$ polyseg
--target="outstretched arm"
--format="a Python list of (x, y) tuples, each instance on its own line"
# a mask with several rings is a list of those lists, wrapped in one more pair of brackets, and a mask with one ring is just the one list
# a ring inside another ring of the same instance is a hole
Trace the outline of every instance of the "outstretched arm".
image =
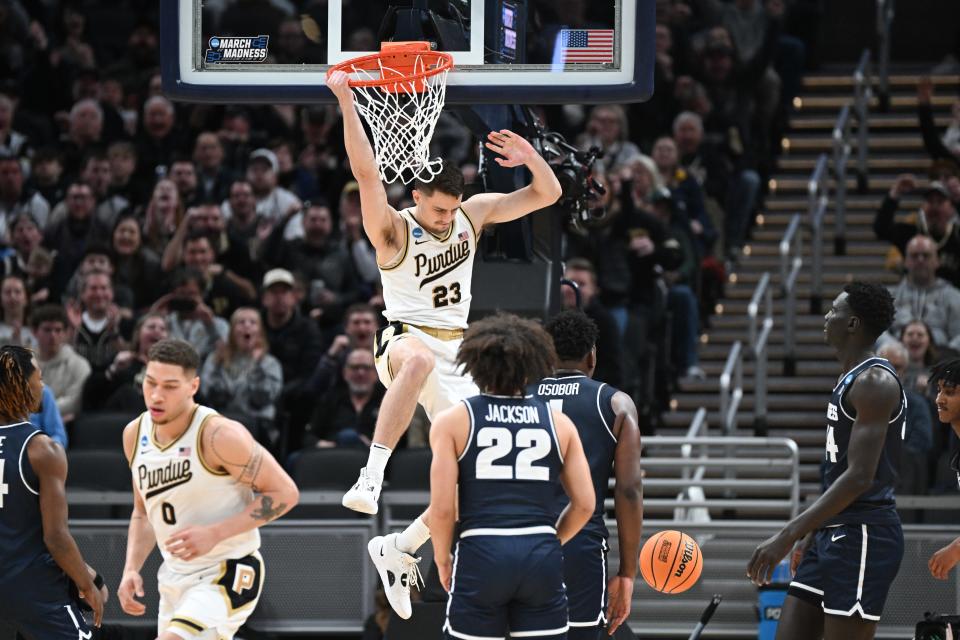
[(349, 76), (341, 71), (336, 71), (327, 80), (327, 85), (337, 98), (342, 112), (345, 146), (352, 172), (358, 184), (361, 201), (361, 212), (364, 230), (377, 252), (377, 257), (381, 264), (389, 260), (402, 248), (403, 236), (403, 222), (397, 212), (389, 205), (386, 193), (380, 178), (374, 153), (355, 107), (353, 93), (348, 84)]
[(293, 481), (270, 454), (257, 442), (242, 424), (217, 416), (210, 419), (201, 439), (201, 456), (212, 468), (225, 470), (237, 483), (250, 487), (254, 493), (254, 499), (243, 511), (223, 521), (206, 526), (190, 526), (174, 533), (163, 543), (173, 555), (184, 560), (189, 560), (206, 554), (221, 541), (264, 525), (278, 518), (295, 506), (299, 499), (299, 492)]
[(39, 504), (41, 513), (44, 544), (56, 563), (76, 585), (80, 594), (93, 609), (95, 618), (95, 626), (100, 627), (103, 610), (103, 599), (99, 589), (95, 587), (87, 566), (68, 527), (68, 511), (65, 486), (67, 474), (67, 461), (63, 448), (43, 434), (32, 437), (27, 447), (28, 460), (38, 479)]
[(503, 157), (494, 158), (502, 167), (513, 167), (524, 165), (531, 173), (533, 179), (529, 185), (511, 193), (485, 193), (474, 196), (464, 203), (464, 209), (470, 216), (475, 226), (479, 229), (487, 225), (505, 222), (520, 218), (532, 212), (553, 205), (562, 195), (561, 187), (551, 167), (539, 154), (525, 138), (505, 129), (498, 132), (492, 132), (488, 135), (487, 148)]
[(870, 487), (885, 443), (890, 417), (900, 398), (900, 386), (890, 373), (876, 366), (859, 376), (846, 396), (857, 415), (847, 448), (847, 468), (831, 486), (810, 507), (787, 524), (780, 532), (757, 547), (748, 565), (747, 576), (757, 585), (768, 583), (774, 567), (787, 555), (794, 543), (839, 513)]
[(610, 581), (608, 586), (609, 602), (607, 615), (608, 623), (607, 632), (612, 635), (629, 615), (631, 607), (634, 582), (637, 574), (643, 516), (643, 501), (641, 455), (642, 446), (636, 407), (630, 396), (623, 392), (619, 392), (612, 397), (612, 405), (615, 415), (613, 431), (617, 438), (614, 462), (615, 483), (614, 496), (620, 554), (620, 564), (618, 572)]

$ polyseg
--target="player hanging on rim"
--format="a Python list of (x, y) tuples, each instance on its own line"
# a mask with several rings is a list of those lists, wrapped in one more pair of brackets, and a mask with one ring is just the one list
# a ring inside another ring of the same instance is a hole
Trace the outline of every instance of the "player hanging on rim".
[(28, 421), (29, 414), (40, 410), (43, 387), (41, 372), (33, 352), (20, 346), (0, 346), (0, 505), (0, 539), (4, 540), (0, 553), (0, 617), (26, 637), (54, 640), (74, 640), (91, 637), (92, 633), (79, 608), (93, 609), (95, 625), (99, 628), (107, 595), (101, 578), (87, 566), (68, 528), (65, 488), (67, 461), (63, 448)]
[[(343, 114), (345, 145), (353, 174), (359, 185), (364, 229), (375, 249), (380, 270), (388, 325), (379, 331), (374, 345), (378, 375), (387, 389), (378, 416), (368, 461), (355, 485), (343, 496), (344, 507), (374, 515), (388, 458), (408, 426), (418, 401), (432, 420), (441, 411), (478, 392), (474, 384), (458, 370), (455, 360), (469, 313), (472, 269), (477, 249), (477, 234), (487, 225), (510, 221), (556, 203), (562, 190), (550, 166), (525, 139), (508, 130), (489, 133), (486, 147), (501, 156), (495, 159), (503, 167), (525, 166), (533, 176), (530, 184), (509, 194), (483, 193), (461, 202), (464, 186), (462, 172), (448, 162), (430, 183), (416, 182), (413, 194), (415, 206), (399, 212), (389, 205), (374, 156), (360, 120), (346, 73), (334, 72), (326, 82), (338, 100)], [(411, 615), (409, 583), (417, 578), (412, 554), (430, 538), (428, 511), (401, 533), (373, 539), (368, 548), (383, 581), (390, 604), (403, 619)]]
[(145, 614), (146, 606), (135, 598), (145, 596), (140, 569), (158, 542), (163, 560), (158, 575), (159, 603), (157, 640), (191, 640), (211, 634), (216, 638), (229, 640), (252, 613), (260, 597), (264, 577), (259, 528), (286, 513), (298, 502), (299, 494), (294, 482), (241, 424), (193, 402), (200, 383), (197, 373), (201, 359), (186, 341), (170, 339), (159, 341), (150, 349), (143, 382), (143, 395), (148, 410), (124, 428), (123, 444), (132, 472), (134, 507), (129, 526), (126, 561), (117, 596), (125, 613), (137, 616)]
[(889, 362), (873, 354), (875, 340), (888, 329), (894, 318), (893, 298), (883, 285), (854, 282), (844, 287), (825, 316), (824, 331), (827, 343), (833, 347), (845, 373), (841, 375), (826, 409), (827, 427), (824, 466), (824, 493), (806, 510), (786, 525), (781, 531), (758, 546), (747, 567), (747, 576), (758, 586), (769, 582), (774, 567), (794, 548), (790, 566), (795, 571), (777, 628), (777, 640), (872, 640), (889, 590), (899, 568), (904, 550), (902, 529), (895, 503), (894, 487), (898, 479), (900, 445), (905, 430), (906, 398), (897, 374)]
[[(459, 350), (458, 359), (483, 391), (438, 415), (429, 433), (433, 453), (430, 508), (433, 520), (435, 556), (441, 583), (449, 594), (444, 632), (447, 639), (502, 638), (511, 637), (567, 638), (568, 609), (561, 544), (568, 544), (593, 515), (595, 502), (589, 467), (576, 428), (568, 417), (525, 389), (552, 371), (557, 358), (549, 337), (536, 322), (505, 313), (472, 324)], [(558, 517), (554, 509), (558, 493), (564, 493), (570, 500)], [(457, 515), (461, 527), (454, 557), (450, 553)]]
[[(569, 623), (568, 640), (596, 640), (600, 629), (605, 623), (611, 636), (630, 614), (634, 584), (637, 572), (642, 524), (642, 494), (641, 441), (636, 408), (630, 396), (606, 384), (591, 379), (597, 363), (596, 343), (598, 332), (596, 324), (580, 310), (562, 311), (549, 320), (545, 328), (552, 338), (558, 359), (557, 367), (551, 376), (530, 387), (534, 394), (571, 419), (578, 431), (590, 468), (596, 499), (596, 506), (590, 521), (564, 548), (564, 576), (569, 604)], [(619, 568), (615, 576), (607, 581), (607, 539), (609, 535), (604, 519), (604, 504), (612, 467), (615, 472), (615, 508), (619, 545)], [(568, 503), (567, 496), (560, 494), (555, 507), (558, 513)]]

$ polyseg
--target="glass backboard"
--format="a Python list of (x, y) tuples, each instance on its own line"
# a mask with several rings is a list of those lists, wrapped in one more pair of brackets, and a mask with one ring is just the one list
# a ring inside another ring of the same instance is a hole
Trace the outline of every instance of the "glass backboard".
[(378, 50), (381, 40), (426, 40), (453, 55), (455, 67), (448, 77), (447, 104), (507, 103), (522, 104), (628, 102), (646, 100), (653, 91), (655, 0), (316, 0), (300, 3), (302, 14), (289, 14), (290, 3), (261, 0), (164, 0), (161, 4), (162, 70), (164, 92), (175, 99), (213, 103), (258, 102), (314, 103), (334, 101), (323, 82), (328, 65)]

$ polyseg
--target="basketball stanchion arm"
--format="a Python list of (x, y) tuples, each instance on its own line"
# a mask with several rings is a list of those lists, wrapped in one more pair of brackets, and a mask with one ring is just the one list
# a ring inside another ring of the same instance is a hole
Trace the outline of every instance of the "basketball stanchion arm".
[(709, 622), (716, 610), (722, 600), (722, 594), (715, 594), (701, 616), (700, 620), (690, 636), (688, 640), (699, 640), (704, 629)]

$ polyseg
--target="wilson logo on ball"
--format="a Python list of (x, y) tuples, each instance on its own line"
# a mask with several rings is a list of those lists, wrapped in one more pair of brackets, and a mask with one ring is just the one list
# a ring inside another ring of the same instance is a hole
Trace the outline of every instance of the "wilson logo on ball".
[(645, 582), (653, 589), (662, 593), (672, 594), (684, 592), (697, 583), (702, 570), (703, 562), (701, 551), (695, 540), (680, 531), (669, 530), (660, 532), (650, 537), (643, 546), (640, 556), (640, 569)]
[(687, 564), (693, 559), (694, 555), (695, 543), (689, 539), (685, 542), (685, 546), (679, 566), (674, 574), (675, 577), (682, 577), (687, 568)]

